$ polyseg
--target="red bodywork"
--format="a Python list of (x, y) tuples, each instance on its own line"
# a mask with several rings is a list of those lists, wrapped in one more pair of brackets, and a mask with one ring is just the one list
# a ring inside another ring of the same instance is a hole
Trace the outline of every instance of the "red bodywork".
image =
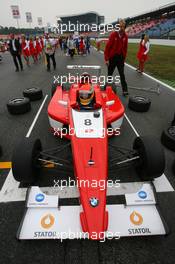
[[(100, 138), (86, 137), (82, 138), (77, 136), (75, 132), (73, 135), (64, 135), (71, 140), (72, 152), (74, 164), (74, 173), (78, 184), (80, 195), (80, 202), (82, 206), (82, 211), (80, 214), (80, 220), (83, 232), (88, 232), (90, 239), (101, 239), (108, 226), (108, 213), (106, 210), (106, 196), (108, 173), (108, 136), (106, 132), (107, 127), (116, 121), (122, 119), (124, 112), (124, 108), (117, 95), (112, 90), (110, 86), (106, 87), (106, 91), (101, 91), (99, 86), (97, 84), (94, 88), (95, 94), (95, 100), (94, 109), (101, 109), (102, 113), (104, 133), (104, 136)], [(48, 113), (52, 129), (55, 129), (54, 124), (58, 123), (66, 125), (73, 129), (74, 128), (73, 109), (78, 109), (78, 105), (77, 101), (78, 93), (81, 84), (73, 84), (69, 91), (63, 91), (61, 86), (58, 86), (55, 93), (48, 106)], [(97, 206), (93, 207), (90, 202), (91, 198), (96, 198), (98, 202)], [(109, 101), (114, 101), (112, 105), (109, 106), (105, 103)], [(63, 101), (68, 103), (67, 105), (59, 103)]]

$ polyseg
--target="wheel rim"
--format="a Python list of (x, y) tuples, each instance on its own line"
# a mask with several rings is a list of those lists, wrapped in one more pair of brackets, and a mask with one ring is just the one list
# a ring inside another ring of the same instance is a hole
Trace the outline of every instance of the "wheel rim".
[(39, 89), (35, 87), (31, 87), (33, 88), (29, 88), (25, 91), (32, 92), (34, 92)]
[(14, 98), (16, 99), (12, 99), (11, 102), (15, 104), (18, 104), (24, 101), (24, 98)]
[(147, 100), (145, 98), (141, 97), (137, 96), (139, 97), (134, 97), (136, 98), (138, 102), (145, 102)]

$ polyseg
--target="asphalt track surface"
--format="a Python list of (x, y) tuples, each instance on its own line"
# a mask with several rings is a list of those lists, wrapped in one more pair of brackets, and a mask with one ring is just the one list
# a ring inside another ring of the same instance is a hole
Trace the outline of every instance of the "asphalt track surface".
[[(0, 203), (0, 263), (4, 264), (9, 263), (21, 264), (24, 263), (55, 263), (86, 264), (90, 263), (97, 264), (131, 263), (138, 264), (165, 264), (171, 264), (175, 263), (175, 205), (174, 207), (175, 193), (174, 192), (159, 192), (157, 196), (162, 213), (170, 229), (170, 234), (166, 236), (122, 238), (118, 240), (111, 240), (103, 242), (84, 240), (67, 240), (63, 242), (53, 240), (51, 241), (24, 241), (20, 242), (16, 240), (15, 235), (24, 211), (24, 201), (14, 202)], [(19, 116), (12, 116), (7, 111), (6, 106), (7, 100), (16, 97), (21, 96), (24, 89), (34, 85), (43, 89), (44, 97), (48, 96), (36, 123), (30, 133), (30, 137), (35, 138), (40, 138), (44, 148), (51, 147), (62, 143), (60, 139), (54, 138), (49, 131), (49, 125), (47, 115), (47, 108), (50, 98), (50, 89), (53, 79), (53, 75), (61, 75), (65, 74), (67, 64), (102, 65), (102, 74), (106, 74), (106, 68), (103, 61), (103, 55), (92, 49), (90, 56), (84, 57), (77, 57), (72, 60), (68, 57), (64, 56), (61, 51), (56, 52), (57, 70), (50, 73), (46, 72), (45, 65), (41, 62), (37, 65), (33, 65), (29, 68), (25, 67), (24, 72), (15, 73), (11, 56), (5, 53), (3, 63), (0, 64), (0, 143), (3, 149), (3, 155), (0, 161), (11, 161), (11, 157), (13, 149), (16, 143), (29, 132), (29, 129), (43, 101), (32, 102), (32, 109), (29, 113)], [(143, 91), (131, 90), (129, 91), (131, 95), (146, 95), (151, 98), (152, 104), (148, 113), (136, 113), (127, 108), (128, 99), (122, 97), (121, 89), (119, 87), (118, 94), (126, 108), (126, 114), (139, 135), (144, 135), (151, 134), (160, 139), (161, 133), (164, 128), (170, 124), (174, 111), (175, 92), (160, 84), (161, 93), (159, 96), (153, 93), (148, 93)], [(126, 66), (125, 71), (127, 80), (129, 86), (147, 87), (157, 87), (156, 82), (146, 76), (141, 76), (132, 69)], [(111, 143), (127, 147), (132, 147), (132, 142), (136, 136), (133, 129), (125, 118), (122, 129), (122, 133), (120, 137), (111, 139)], [(174, 153), (165, 148), (166, 160), (166, 167), (165, 174), (173, 189), (175, 188), (175, 179), (171, 169), (172, 163), (175, 157)], [(0, 188), (3, 188), (5, 182), (9, 174), (9, 170), (0, 170)], [(124, 175), (119, 173), (117, 177), (125, 181), (133, 176), (129, 171)], [(46, 186), (49, 182), (44, 180), (39, 182), (40, 186)]]

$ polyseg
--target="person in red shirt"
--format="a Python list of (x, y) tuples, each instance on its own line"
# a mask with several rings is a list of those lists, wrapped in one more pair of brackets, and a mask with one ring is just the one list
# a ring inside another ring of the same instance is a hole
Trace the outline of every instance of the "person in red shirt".
[(44, 41), (41, 35), (39, 38), (39, 40), (41, 48), (42, 52), (44, 48)]
[(31, 35), (29, 42), (30, 55), (32, 56), (34, 63), (36, 63), (38, 59), (37, 57), (37, 53), (36, 49), (35, 40), (34, 42), (32, 37)]
[(26, 62), (27, 67), (28, 66), (30, 65), (29, 60), (30, 55), (29, 46), (29, 41), (27, 40), (26, 39), (25, 35), (22, 35), (21, 38), (21, 43), (22, 53), (24, 58)]
[(144, 65), (145, 63), (148, 59), (148, 53), (150, 48), (149, 39), (147, 35), (143, 34), (140, 42), (138, 54), (137, 52), (137, 58), (139, 62), (139, 64), (137, 70), (138, 72), (142, 74), (144, 70)]
[(116, 67), (117, 67), (120, 76), (121, 84), (123, 92), (123, 95), (126, 96), (128, 95), (128, 89), (127, 84), (125, 78), (124, 69), (124, 65), (126, 57), (128, 45), (128, 37), (126, 33), (125, 32), (126, 24), (124, 20), (120, 20), (119, 23), (119, 31), (116, 31), (112, 32), (106, 45), (104, 53), (105, 62), (108, 67), (108, 75), (110, 78), (113, 74)]
[(38, 56), (40, 60), (41, 59), (41, 55), (42, 49), (40, 42), (40, 40), (38, 36), (37, 35), (35, 41), (35, 45), (37, 56), (37, 58)]
[(83, 36), (82, 38), (81, 36), (79, 46), (80, 54), (83, 54), (85, 49), (85, 44)]

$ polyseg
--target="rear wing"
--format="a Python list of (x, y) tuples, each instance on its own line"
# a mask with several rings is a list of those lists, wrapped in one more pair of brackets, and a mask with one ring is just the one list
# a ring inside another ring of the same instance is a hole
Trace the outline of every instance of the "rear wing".
[(92, 69), (99, 70), (100, 69), (101, 71), (101, 66), (91, 65), (67, 65), (67, 69), (71, 69), (69, 70), (74, 69)]
[(101, 66), (97, 65), (67, 65), (67, 69), (70, 70), (95, 70), (97, 71), (99, 76), (100, 76), (101, 72)]

